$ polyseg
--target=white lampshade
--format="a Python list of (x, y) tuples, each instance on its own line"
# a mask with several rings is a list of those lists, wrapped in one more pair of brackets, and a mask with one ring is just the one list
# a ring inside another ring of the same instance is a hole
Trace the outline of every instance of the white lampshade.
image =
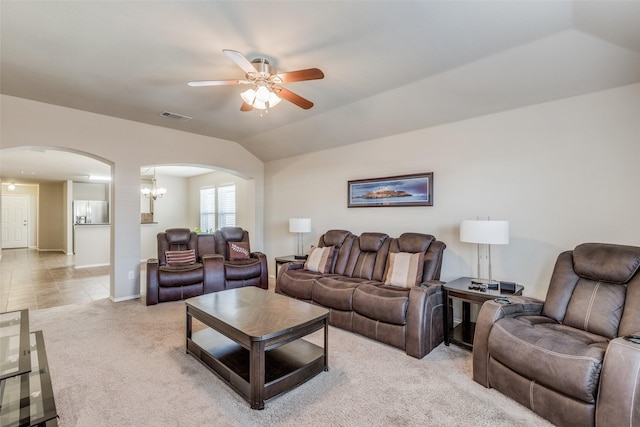
[(460, 241), (469, 243), (488, 244), (509, 244), (509, 221), (493, 220), (463, 220), (460, 225)]
[(289, 231), (293, 233), (307, 233), (311, 231), (311, 222), (310, 218), (290, 218), (289, 221)]

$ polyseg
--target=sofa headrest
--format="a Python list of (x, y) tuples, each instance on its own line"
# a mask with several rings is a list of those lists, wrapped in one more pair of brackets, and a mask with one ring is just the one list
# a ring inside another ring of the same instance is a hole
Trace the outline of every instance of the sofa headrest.
[(398, 242), (399, 252), (406, 252), (413, 253), (426, 252), (430, 245), (435, 240), (434, 236), (425, 234), (417, 233), (404, 233), (397, 238)]
[(587, 243), (576, 246), (573, 252), (574, 271), (580, 276), (592, 280), (620, 284), (627, 283), (637, 272), (640, 267), (640, 247), (598, 243)]
[(219, 230), (226, 241), (240, 241), (242, 240), (244, 231), (241, 227), (223, 227)]
[(361, 251), (370, 252), (375, 252), (379, 250), (385, 240), (389, 237), (387, 234), (382, 233), (364, 232), (359, 237), (359, 246)]
[(334, 246), (338, 248), (341, 247), (345, 240), (351, 233), (345, 230), (329, 230), (323, 235), (324, 246)]
[(187, 228), (173, 228), (165, 230), (165, 235), (168, 243), (177, 245), (186, 244), (189, 242), (191, 235), (191, 230)]

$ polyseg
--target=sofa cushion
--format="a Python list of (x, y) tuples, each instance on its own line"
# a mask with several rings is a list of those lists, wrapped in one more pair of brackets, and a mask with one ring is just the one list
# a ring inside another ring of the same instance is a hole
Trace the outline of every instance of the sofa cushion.
[(365, 279), (344, 277), (342, 276), (334, 276), (332, 277), (321, 277), (317, 279), (312, 291), (312, 298), (314, 302), (329, 308), (345, 311), (352, 311), (353, 307), (352, 303), (354, 290), (363, 283), (371, 282)]
[(382, 287), (371, 284), (362, 284), (356, 288), (353, 294), (353, 310), (357, 313), (374, 320), (378, 320), (382, 322), (399, 325), (405, 325), (410, 290), (397, 287)]
[(260, 277), (262, 273), (262, 265), (259, 259), (255, 258), (247, 258), (249, 259), (231, 260), (224, 263), (225, 269), (225, 277), (227, 281), (232, 280), (243, 280), (251, 278)]
[(166, 251), (165, 253), (167, 265), (176, 266), (190, 265), (196, 263), (195, 250), (191, 250), (173, 251)]
[(540, 322), (537, 315), (531, 322), (526, 316), (511, 318), (504, 318), (497, 321), (491, 331), (488, 340), (488, 349), (492, 357), (522, 376), (554, 390), (559, 390), (583, 402), (594, 403), (596, 398), (602, 364), (608, 341), (603, 337), (553, 322)]
[(409, 252), (413, 253), (420, 252), (425, 253), (428, 249), (431, 243), (435, 241), (435, 237), (427, 234), (406, 232), (402, 234), (392, 242), (392, 251), (397, 252)]
[(318, 272), (324, 274), (328, 273), (332, 270), (335, 250), (334, 246), (322, 247), (317, 247), (313, 246), (309, 255), (304, 265), (304, 269), (314, 272)]
[(250, 251), (249, 242), (228, 242), (228, 251), (230, 260), (234, 260), (249, 259), (250, 257)]
[(585, 243), (575, 247), (573, 254), (574, 269), (576, 273), (582, 277), (588, 278), (597, 281), (603, 281), (621, 284), (628, 282), (636, 273), (640, 268), (640, 248), (638, 247), (597, 243)]
[(420, 282), (422, 278), (424, 253), (417, 253), (399, 252), (397, 253), (389, 253), (387, 260), (386, 273), (384, 283), (390, 285), (398, 286), (407, 288), (414, 286)]
[(368, 252), (377, 252), (388, 237), (388, 235), (383, 233), (377, 233), (369, 232), (367, 233), (362, 233), (359, 239), (359, 246), (361, 251)]
[(182, 286), (201, 283), (203, 280), (203, 265), (199, 263), (193, 263), (195, 264), (174, 266), (168, 265), (158, 267), (158, 282), (159, 286), (164, 287)]
[(616, 337), (618, 332), (618, 326), (621, 318), (626, 296), (626, 287), (622, 285), (594, 281), (580, 278), (576, 285), (569, 302), (563, 324), (577, 328), (610, 338)]
[(163, 233), (169, 245), (187, 245), (192, 237), (192, 231), (187, 228), (171, 228), (173, 229), (168, 229)]
[(343, 230), (328, 230), (321, 238), (323, 246), (330, 246), (341, 247), (344, 242), (351, 234), (349, 231)]
[(299, 268), (301, 269), (289, 269), (278, 275), (278, 289), (280, 292), (292, 297), (310, 301), (312, 297), (312, 290), (317, 279), (324, 276), (321, 273), (313, 272)]

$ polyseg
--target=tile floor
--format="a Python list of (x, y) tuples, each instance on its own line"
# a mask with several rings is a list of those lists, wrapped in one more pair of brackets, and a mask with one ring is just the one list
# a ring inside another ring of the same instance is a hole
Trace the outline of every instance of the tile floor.
[(0, 261), (0, 312), (13, 311), (21, 309), (36, 309), (73, 304), (79, 304), (109, 297), (110, 277), (109, 266), (75, 269), (73, 256), (58, 252), (41, 252), (36, 249), (3, 249)]

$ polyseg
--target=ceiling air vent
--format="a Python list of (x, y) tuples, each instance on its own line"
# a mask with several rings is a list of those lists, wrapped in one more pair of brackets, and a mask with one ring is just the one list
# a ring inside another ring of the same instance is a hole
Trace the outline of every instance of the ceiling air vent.
[(161, 116), (175, 120), (182, 121), (187, 121), (192, 120), (192, 117), (190, 117), (171, 112), (165, 111), (161, 112)]

